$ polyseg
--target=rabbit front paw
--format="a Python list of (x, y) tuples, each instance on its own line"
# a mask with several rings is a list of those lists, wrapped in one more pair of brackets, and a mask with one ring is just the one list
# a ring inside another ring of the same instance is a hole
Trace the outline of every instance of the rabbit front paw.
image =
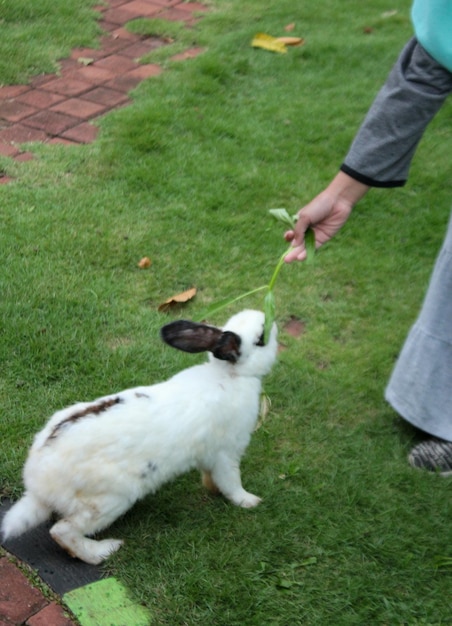
[(261, 498), (249, 492), (243, 491), (243, 493), (238, 497), (233, 500), (239, 506), (245, 508), (252, 508), (257, 506), (262, 500)]

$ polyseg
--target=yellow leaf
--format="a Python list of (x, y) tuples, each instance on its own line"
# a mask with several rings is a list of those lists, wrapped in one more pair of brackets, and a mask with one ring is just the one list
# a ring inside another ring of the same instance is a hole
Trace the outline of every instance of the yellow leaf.
[(254, 36), (252, 41), (251, 46), (267, 50), (273, 52), (284, 54), (288, 52), (285, 44), (276, 38), (264, 33), (259, 33)]
[(179, 304), (183, 304), (192, 299), (197, 293), (197, 289), (194, 287), (190, 289), (170, 297), (158, 306), (158, 310), (165, 312), (173, 308)]

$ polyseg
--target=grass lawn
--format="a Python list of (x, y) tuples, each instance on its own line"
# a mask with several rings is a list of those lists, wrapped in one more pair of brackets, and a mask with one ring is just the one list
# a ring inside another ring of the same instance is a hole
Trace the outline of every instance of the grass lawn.
[[(92, 145), (73, 147), (32, 145), (36, 159), (22, 164), (4, 158), (0, 167), (16, 180), (0, 187), (0, 403), (1, 470), (0, 495), (18, 497), (21, 491), (21, 468), (34, 433), (54, 411), (77, 400), (87, 400), (134, 385), (154, 383), (201, 359), (161, 345), (158, 328), (174, 316), (197, 317), (207, 305), (267, 283), (284, 248), (283, 228), (270, 218), (267, 210), (281, 206), (294, 213), (333, 177), (365, 112), (410, 33), (409, 0), (364, 2), (324, 0), (306, 3), (283, 0), (212, 0), (210, 10), (189, 35), (173, 33), (207, 49), (191, 61), (172, 63), (158, 54), (167, 71), (136, 88), (133, 104), (101, 120), (100, 138)], [(104, 534), (126, 539), (126, 545), (105, 565), (155, 614), (155, 625), (256, 625), (447, 624), (452, 618), (451, 567), (437, 565), (452, 554), (450, 481), (409, 469), (405, 456), (418, 437), (383, 401), (384, 387), (405, 336), (418, 311), (448, 218), (452, 195), (450, 173), (451, 103), (447, 103), (429, 128), (414, 159), (409, 184), (401, 190), (373, 190), (358, 207), (344, 230), (317, 254), (314, 265), (296, 264), (283, 267), (276, 285), (276, 314), (284, 349), (265, 385), (272, 410), (254, 436), (243, 463), (243, 486), (265, 499), (255, 510), (243, 510), (205, 493), (196, 473), (186, 475), (139, 503)], [(19, 82), (32, 72), (48, 71), (72, 46), (94, 44), (97, 28), (90, 2), (51, 3), (45, 0), (2, 3), (0, 83)], [(282, 56), (249, 47), (257, 31), (282, 36), (288, 23), (306, 43)], [(156, 309), (167, 297), (195, 285), (199, 292), (181, 311), (165, 315)], [(235, 310), (244, 306), (262, 307), (262, 293), (216, 314), (210, 322), (221, 324)], [(296, 338), (283, 330), (292, 315), (303, 322), (304, 332)], [(143, 255), (152, 258), (152, 267), (141, 271), (136, 265)], [(133, 28), (162, 28), (145, 22)]]

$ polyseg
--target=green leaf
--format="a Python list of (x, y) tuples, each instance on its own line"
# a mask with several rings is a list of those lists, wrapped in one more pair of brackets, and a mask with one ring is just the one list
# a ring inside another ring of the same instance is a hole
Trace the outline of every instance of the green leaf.
[(274, 209), (270, 209), (269, 212), (276, 219), (282, 222), (291, 229), (294, 229), (297, 217), (291, 217), (285, 208), (278, 208)]

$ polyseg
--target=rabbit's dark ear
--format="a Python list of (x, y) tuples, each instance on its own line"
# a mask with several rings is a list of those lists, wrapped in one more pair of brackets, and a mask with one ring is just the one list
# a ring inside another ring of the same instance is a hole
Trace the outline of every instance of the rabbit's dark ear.
[(207, 351), (212, 352), (216, 358), (236, 362), (240, 354), (239, 350), (241, 341), (239, 336), (229, 331), (224, 332), (216, 327), (185, 320), (178, 320), (165, 325), (161, 330), (161, 338), (169, 345), (183, 351), (191, 353), (197, 353)]
[(216, 346), (212, 351), (213, 355), (218, 359), (225, 360), (236, 363), (240, 355), (241, 338), (235, 333), (230, 331), (226, 331), (221, 334)]
[(173, 347), (186, 352), (195, 353), (213, 350), (222, 335), (222, 331), (215, 327), (186, 320), (177, 320), (162, 327), (160, 332), (162, 340)]

